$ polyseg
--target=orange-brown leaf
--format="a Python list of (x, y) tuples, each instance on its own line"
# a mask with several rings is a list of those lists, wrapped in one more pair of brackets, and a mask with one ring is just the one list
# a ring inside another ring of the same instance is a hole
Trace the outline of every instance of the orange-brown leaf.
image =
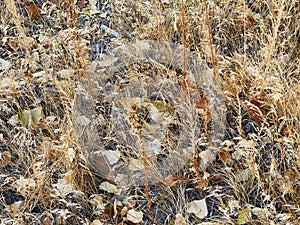
[(201, 189), (208, 186), (208, 184), (210, 180), (210, 175), (205, 175), (204, 177), (200, 177), (198, 180), (199, 182), (197, 186), (195, 187)]
[(248, 101), (244, 102), (246, 103), (247, 112), (250, 117), (256, 122), (260, 122), (262, 119), (263, 114), (262, 113), (259, 107), (252, 103)]
[(175, 184), (178, 184), (180, 180), (178, 176), (174, 175), (170, 175), (166, 177), (165, 180), (165, 185), (170, 186), (168, 187), (173, 187), (177, 185)]
[(80, 0), (77, 2), (77, 6), (82, 9), (85, 8), (86, 8), (86, 1), (84, 0)]
[(258, 108), (262, 109), (262, 102), (256, 99), (251, 99), (250, 102), (251, 103), (258, 107)]
[(203, 96), (195, 106), (195, 108), (200, 109), (206, 110), (208, 109), (209, 101), (205, 95), (204, 98)]
[(26, 5), (26, 10), (28, 14), (29, 19), (32, 21), (36, 20), (36, 19), (40, 18), (41, 14), (40, 15), (40, 10), (37, 5), (33, 2), (27, 2)]
[(233, 161), (229, 152), (223, 149), (221, 149), (218, 153), (218, 157), (224, 164), (231, 165), (233, 164)]
[(207, 97), (205, 95), (204, 98), (203, 96), (195, 106), (195, 108), (196, 108), (199, 115), (203, 117), (208, 121), (206, 122), (209, 122), (211, 118), (211, 112), (209, 108), (209, 101)]

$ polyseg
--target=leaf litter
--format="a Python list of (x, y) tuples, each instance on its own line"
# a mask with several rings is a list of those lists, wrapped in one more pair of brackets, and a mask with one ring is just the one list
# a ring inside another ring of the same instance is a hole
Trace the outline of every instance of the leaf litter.
[[(299, 143), (298, 133), (299, 57), (299, 28), (295, 25), (299, 19), (299, 5), (297, 1), (286, 1), (210, 2), (209, 10), (205, 12), (205, 4), (189, 1), (183, 7), (179, 1), (144, 2), (124, 1), (77, 1), (73, 2), (53, 1), (42, 2), (34, 1), (1, 1), (1, 37), (0, 156), (1, 182), (0, 221), (5, 224), (51, 224), (107, 224), (111, 223), (176, 224), (222, 224), (226, 223), (299, 224)], [(184, 75), (182, 48), (180, 44), (183, 19), (187, 36), (188, 56), (187, 65), (189, 93), (182, 85), (181, 79)], [(201, 80), (192, 66), (202, 62), (209, 79), (214, 77), (212, 67), (217, 66), (217, 82), (220, 92), (210, 92), (215, 86), (216, 80)], [(187, 212), (187, 203), (206, 199), (207, 215), (202, 218), (197, 217), (197, 206), (192, 214)], [(85, 115), (76, 117), (72, 108), (73, 98), (81, 93), (87, 96), (84, 107)], [(225, 105), (227, 109), (222, 122), (214, 106)], [(141, 159), (141, 145), (147, 154), (146, 160)], [(152, 205), (146, 203), (145, 193), (149, 194)], [(125, 106), (127, 100), (134, 100), (129, 107)], [(226, 124), (226, 130), (222, 127), (218, 128), (216, 124)], [(94, 165), (102, 165), (98, 173)], [(149, 187), (144, 186), (148, 175)], [(98, 204), (89, 203), (97, 198)], [(185, 9), (185, 19), (180, 15)], [(73, 128), (71, 121), (77, 123)], [(157, 92), (151, 96), (151, 90)], [(88, 156), (95, 153), (96, 157)]]
[[(91, 116), (86, 120), (91, 122), (86, 126), (77, 126), (78, 133), (84, 137), (93, 134), (91, 141), (84, 139), (83, 146), (90, 146), (86, 150), (88, 157), (97, 171), (96, 159), (98, 154), (104, 155), (106, 146), (102, 144), (109, 136), (102, 140), (97, 135), (95, 122), (91, 121), (95, 118), (95, 110), (89, 106), (97, 104), (91, 100), (98, 98), (100, 102), (99, 96), (106, 101), (111, 101), (111, 114), (106, 116), (105, 122), (111, 120), (111, 133), (119, 142), (118, 150), (112, 151), (118, 153), (123, 148), (126, 152), (121, 155), (128, 154), (139, 158), (139, 149), (143, 146), (149, 154), (148, 158), (161, 154), (164, 142), (161, 138), (167, 133), (172, 132), (167, 128), (171, 126), (178, 126), (174, 132), (181, 133), (177, 138), (180, 141), (171, 144), (172, 140), (167, 140), (169, 145), (174, 145), (173, 149), (166, 149), (172, 152), (167, 156), (163, 156), (160, 162), (155, 158), (148, 170), (153, 169), (157, 171), (151, 171), (155, 178), (160, 177), (165, 178), (169, 175), (175, 174), (191, 157), (194, 152), (186, 153), (192, 150), (189, 148), (196, 145), (192, 141), (196, 142), (199, 137), (199, 126), (195, 122), (199, 120), (194, 106), (197, 100), (196, 96), (190, 98), (176, 83), (176, 81), (162, 77), (159, 74), (152, 77), (140, 77), (138, 81), (135, 77), (125, 77), (128, 81), (123, 87), (117, 84), (108, 92), (105, 91), (105, 82), (108, 80), (120, 79), (120, 76), (127, 76), (115, 69), (120, 67), (129, 66), (128, 62), (132, 63), (144, 60), (152, 61), (161, 60), (156, 63), (172, 63), (172, 66), (180, 65), (181, 61), (180, 51), (180, 47), (172, 47), (167, 43), (159, 43), (142, 41), (135, 44), (120, 47), (116, 52), (121, 52), (118, 60), (113, 60), (119, 63), (107, 68), (103, 74), (98, 72), (87, 82), (88, 86), (84, 87), (86, 93), (78, 92), (74, 107), (77, 118)], [(202, 77), (193, 77), (208, 93), (207, 95), (211, 102), (206, 104), (215, 115), (211, 115), (212, 125), (212, 142), (217, 142), (224, 134), (225, 109), (218, 88), (211, 86), (210, 79), (211, 74), (204, 73), (208, 68), (202, 65), (197, 73)], [(132, 159), (129, 166), (121, 161), (117, 162), (105, 156), (110, 172), (117, 174), (122, 173), (122, 171), (114, 172), (114, 168), (123, 167), (123, 171), (130, 173), (135, 171)], [(209, 149), (206, 155), (202, 153), (199, 155), (202, 159), (202, 168), (204, 171), (215, 158), (216, 153), (214, 149)], [(188, 66), (192, 77), (196, 76), (197, 66), (201, 65), (196, 56), (190, 55), (189, 59), (191, 63)], [(142, 126), (143, 143), (139, 142), (136, 132), (132, 128), (132, 124), (141, 122), (135, 120), (143, 120), (139, 126)], [(134, 175), (131, 173), (130, 177), (136, 182), (135, 185), (139, 185), (139, 174)], [(180, 100), (186, 102), (186, 108), (182, 108)], [(186, 115), (187, 108), (190, 108), (190, 115)], [(98, 83), (96, 87), (90, 86), (94, 83)], [(182, 122), (176, 125), (176, 119)], [(113, 92), (117, 92), (114, 96), (109, 95)], [(93, 143), (97, 143), (97, 148), (93, 146)], [(177, 168), (170, 168), (175, 164)], [(141, 118), (130, 118), (132, 117), (143, 117)], [(144, 89), (139, 90), (140, 86)], [(101, 174), (103, 177), (107, 174)], [(190, 135), (194, 133), (194, 137)], [(123, 158), (124, 161), (129, 160)]]

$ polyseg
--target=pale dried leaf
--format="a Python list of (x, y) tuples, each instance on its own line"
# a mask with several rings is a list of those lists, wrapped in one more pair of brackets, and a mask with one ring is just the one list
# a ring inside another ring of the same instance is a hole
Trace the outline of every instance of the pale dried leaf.
[(68, 183), (66, 179), (59, 179), (56, 184), (53, 184), (54, 189), (52, 194), (49, 194), (53, 197), (57, 197), (59, 196), (64, 197), (73, 192), (74, 190), (74, 186), (72, 184)]
[(18, 117), (18, 115), (15, 115), (11, 117), (8, 121), (9, 124), (13, 126), (14, 126), (19, 122)]
[(17, 181), (16, 179), (16, 183), (15, 183), (19, 192), (25, 197), (28, 195), (28, 192), (34, 190), (36, 186), (36, 183), (34, 179), (28, 178), (27, 179), (22, 176), (20, 176), (20, 177)]
[(248, 150), (254, 150), (256, 149), (254, 141), (250, 140), (243, 139), (239, 141), (237, 145), (237, 146), (239, 149)]
[(108, 67), (113, 66), (113, 65), (118, 59), (118, 58), (106, 55), (105, 54), (102, 58), (102, 60), (97, 62), (96, 65), (92, 65), (96, 68), (96, 67), (102, 69), (100, 68), (104, 68)]
[(115, 179), (115, 181), (118, 185), (123, 186), (127, 185), (129, 180), (129, 176), (127, 174), (123, 174), (119, 173), (119, 175), (118, 173)]
[(187, 203), (186, 208), (187, 208), (187, 212), (190, 213), (194, 214), (196, 216), (201, 219), (205, 218), (208, 214), (208, 211), (205, 199), (201, 199), (203, 200), (195, 200), (191, 202)]
[(100, 195), (97, 195), (95, 196), (89, 201), (92, 205), (97, 207), (105, 205), (104, 204), (104, 197)]
[(1, 86), (6, 87), (14, 88), (18, 87), (18, 82), (17, 82), (9, 77), (6, 77), (2, 79), (1, 80), (0, 82)]
[(117, 186), (106, 181), (104, 182), (102, 182), (99, 187), (101, 189), (110, 193), (119, 194), (120, 194), (121, 191)]
[(42, 107), (37, 107), (31, 110), (31, 115), (32, 121), (34, 125), (37, 125), (42, 118)]
[(75, 157), (75, 150), (72, 148), (68, 148), (68, 153), (67, 151), (68, 155), (68, 158), (70, 163), (72, 163)]
[(62, 69), (62, 70), (58, 72), (61, 77), (67, 79), (73, 76), (74, 72), (74, 70), (70, 69)]
[(129, 221), (137, 224), (142, 222), (143, 218), (143, 213), (140, 211), (135, 211), (134, 209), (130, 209), (127, 213), (127, 220)]
[(105, 224), (101, 222), (101, 221), (97, 219), (95, 220), (90, 224), (93, 225), (103, 225)]
[(263, 208), (256, 207), (251, 210), (253, 214), (259, 218), (261, 220), (266, 220), (268, 217), (270, 213), (267, 208), (263, 209)]
[(80, 116), (76, 118), (76, 122), (77, 124), (86, 126), (87, 125), (91, 122), (91, 120), (85, 116)]
[(237, 220), (237, 224), (245, 224), (249, 222), (250, 222), (251, 216), (251, 210), (248, 208), (246, 208), (240, 212)]
[(214, 155), (210, 150), (205, 150), (207, 151), (203, 151), (199, 154), (200, 160), (201, 158), (200, 162), (200, 166), (203, 171), (206, 170), (209, 165), (215, 160), (215, 156)]
[(45, 76), (46, 75), (46, 71), (43, 70), (32, 74), (33, 77), (36, 78), (40, 78)]
[(11, 68), (12, 66), (12, 65), (9, 61), (3, 60), (5, 59), (0, 58), (0, 70), (7, 70)]
[(132, 158), (131, 160), (130, 158), (129, 169), (132, 171), (138, 171), (143, 169), (143, 164), (141, 159), (136, 159)]
[(17, 201), (12, 204), (7, 206), (7, 211), (9, 211), (12, 216), (16, 216), (24, 205), (24, 201)]
[(121, 155), (119, 151), (116, 151), (110, 150), (108, 151), (103, 151), (103, 155), (105, 156), (109, 163), (111, 165), (116, 164), (119, 159)]
[(187, 225), (187, 224), (184, 217), (181, 213), (177, 213), (175, 219), (175, 225)]
[(128, 111), (131, 112), (136, 110), (133, 109), (137, 108), (141, 108), (141, 100), (142, 102), (141, 98), (128, 98), (122, 102), (123, 107)]

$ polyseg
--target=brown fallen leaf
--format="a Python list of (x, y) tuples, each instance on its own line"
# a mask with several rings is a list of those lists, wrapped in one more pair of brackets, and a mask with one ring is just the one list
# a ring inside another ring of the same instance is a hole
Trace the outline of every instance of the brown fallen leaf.
[(36, 4), (32, 1), (27, 1), (26, 4), (26, 9), (28, 16), (31, 21), (33, 21), (39, 18), (40, 18), (41, 14), (40, 15), (40, 10)]
[(251, 99), (250, 102), (251, 103), (258, 107), (258, 108), (262, 110), (263, 108), (263, 102), (261, 100), (255, 99)]
[(47, 217), (43, 220), (42, 225), (51, 225), (52, 223), (51, 219), (48, 217)]
[(196, 188), (201, 189), (208, 186), (208, 184), (210, 180), (210, 174), (206, 172), (204, 172), (204, 176), (199, 178), (198, 177), (198, 182), (199, 182), (197, 186), (196, 187)]
[(187, 178), (181, 178), (175, 175), (170, 175), (166, 177), (164, 181), (164, 184), (170, 187), (174, 187), (175, 186), (181, 181), (184, 181), (189, 179)]
[(0, 151), (0, 165), (1, 167), (4, 166), (8, 165), (10, 163), (11, 159), (11, 153), (9, 151), (5, 151), (1, 153)]
[(218, 156), (219, 160), (221, 160), (226, 166), (226, 164), (230, 166), (233, 164), (233, 161), (229, 152), (224, 149), (220, 149), (219, 153), (218, 151)]
[(77, 6), (81, 9), (86, 8), (86, 1), (84, 0), (80, 0), (78, 1), (77, 2)]
[(174, 175), (170, 175), (165, 178), (165, 183), (164, 181), (165, 185), (166, 185), (170, 187), (172, 187), (177, 186), (175, 185), (179, 183), (179, 181), (180, 181), (178, 176)]
[(246, 108), (249, 116), (256, 122), (258, 123), (259, 122), (262, 120), (263, 115), (259, 107), (252, 103), (248, 101), (245, 101)]
[(94, 154), (91, 150), (91, 152), (89, 155), (89, 161), (94, 169), (95, 169), (97, 173), (101, 175), (105, 180), (107, 180), (112, 183), (115, 183), (115, 177), (108, 160), (106, 156), (104, 155), (98, 154)]
[(203, 117), (204, 117), (207, 122), (208, 123), (211, 119), (211, 112), (209, 108), (209, 101), (206, 95), (204, 96), (203, 96), (195, 106), (196, 109), (198, 114)]
[(18, 37), (9, 37), (7, 40), (7, 44), (13, 49), (16, 51), (19, 47), (19, 41)]

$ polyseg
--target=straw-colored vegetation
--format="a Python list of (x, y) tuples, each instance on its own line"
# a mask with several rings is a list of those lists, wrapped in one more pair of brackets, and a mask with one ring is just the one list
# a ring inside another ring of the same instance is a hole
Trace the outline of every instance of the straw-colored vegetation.
[(0, 224), (177, 224), (300, 224), (300, 210), (300, 122), (299, 52), (300, 48), (300, 3), (296, 0), (233, 1), (227, 0), (216, 1), (168, 0), (143, 1), (69, 0), (5, 0), (0, 2), (0, 72)]

